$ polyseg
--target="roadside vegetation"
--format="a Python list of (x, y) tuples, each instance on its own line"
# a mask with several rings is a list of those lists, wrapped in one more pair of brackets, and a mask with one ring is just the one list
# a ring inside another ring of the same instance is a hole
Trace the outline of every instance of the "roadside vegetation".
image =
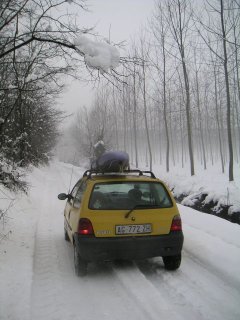
[[(0, 6), (0, 183), (11, 189), (17, 189), (26, 190), (26, 186), (21, 179), (21, 168), (27, 168), (31, 165), (47, 164), (52, 155), (51, 151), (56, 144), (59, 134), (59, 124), (65, 117), (64, 113), (56, 109), (56, 100), (63, 90), (65, 79), (69, 77), (84, 80), (93, 80), (101, 74), (106, 73), (106, 78), (111, 72), (111, 68), (117, 66), (119, 58), (117, 49), (106, 42), (96, 43), (86, 37), (93, 30), (78, 26), (76, 13), (87, 10), (86, 1), (82, 0), (71, 1), (45, 0), (36, 1), (32, 0), (2, 0)], [(102, 52), (109, 52), (108, 56), (110, 61), (104, 61), (103, 65), (99, 64)], [(97, 57), (88, 55), (92, 48), (96, 48)], [(95, 61), (93, 66), (91, 58)]]
[[(93, 146), (102, 139), (107, 147), (128, 152), (133, 166), (138, 167), (141, 162), (152, 169), (153, 165), (164, 164), (167, 172), (176, 166), (189, 168), (189, 175), (194, 176), (196, 172), (196, 162), (200, 162), (205, 169), (218, 163), (221, 173), (228, 172), (229, 181), (234, 181), (234, 165), (238, 166), (240, 159), (240, 89), (239, 70), (240, 6), (236, 0), (217, 0), (202, 3), (185, 0), (167, 0), (157, 2), (151, 19), (144, 25), (131, 43), (129, 51), (122, 54), (127, 58), (119, 58), (115, 48), (103, 43), (98, 48), (109, 49), (114, 58), (112, 65), (92, 67), (91, 58), (85, 47), (93, 46), (93, 42), (87, 39), (85, 35), (94, 34), (94, 30), (81, 28), (70, 13), (65, 14), (72, 5), (76, 13), (87, 10), (87, 1), (64, 1), (2, 0), (0, 7), (0, 182), (11, 189), (15, 186), (25, 189), (21, 177), (23, 168), (48, 162), (59, 136), (59, 124), (66, 115), (55, 108), (55, 101), (64, 88), (64, 78), (69, 76), (84, 80), (99, 81), (97, 92), (91, 108), (79, 106), (79, 112), (69, 130), (64, 133), (60, 145), (60, 158), (77, 164), (78, 159), (88, 159), (93, 154)], [(82, 37), (75, 38), (80, 32)], [(118, 66), (120, 62), (117, 72), (113, 69)]]

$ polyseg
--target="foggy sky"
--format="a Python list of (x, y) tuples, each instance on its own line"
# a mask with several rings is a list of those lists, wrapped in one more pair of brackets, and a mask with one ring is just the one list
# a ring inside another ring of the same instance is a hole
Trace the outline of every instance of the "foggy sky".
[[(131, 39), (138, 33), (142, 25), (146, 24), (152, 13), (154, 5), (154, 0), (87, 0), (87, 4), (90, 12), (79, 11), (79, 18), (80, 26), (85, 28), (94, 26), (97, 33), (108, 39), (110, 38), (111, 42), (116, 43), (124, 41), (127, 49)], [(65, 110), (69, 113), (77, 112), (78, 109), (83, 106), (90, 107), (92, 99), (94, 96), (94, 91), (93, 86), (80, 83), (81, 82), (72, 81), (68, 83), (66, 91), (61, 97), (58, 102), (58, 104), (61, 110)], [(74, 116), (72, 116), (65, 124), (69, 123)]]

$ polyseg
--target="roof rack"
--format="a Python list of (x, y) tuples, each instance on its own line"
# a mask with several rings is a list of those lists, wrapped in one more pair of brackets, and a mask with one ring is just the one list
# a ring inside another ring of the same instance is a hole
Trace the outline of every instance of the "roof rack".
[(140, 177), (141, 176), (148, 174), (153, 178), (156, 179), (156, 177), (153, 173), (152, 171), (143, 171), (138, 169), (126, 170), (121, 171), (117, 172), (108, 172), (93, 170), (89, 169), (91, 170), (86, 170), (83, 175), (85, 177), (91, 178), (92, 174), (111, 175), (115, 175), (120, 174), (118, 175), (132, 173), (138, 173)]

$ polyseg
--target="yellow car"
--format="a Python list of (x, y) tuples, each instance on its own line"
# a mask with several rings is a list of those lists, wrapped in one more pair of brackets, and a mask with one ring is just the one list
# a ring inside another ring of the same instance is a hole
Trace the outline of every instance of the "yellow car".
[(174, 199), (167, 187), (163, 182), (156, 178), (151, 171), (130, 170), (115, 174), (103, 174), (88, 170), (73, 188), (70, 194), (61, 193), (57, 196), (61, 200), (68, 199), (64, 212), (64, 225), (65, 239), (71, 242), (74, 248), (74, 259), (75, 271), (78, 276), (86, 275), (88, 262), (120, 259), (127, 260), (135, 260), (159, 256), (163, 258), (165, 269), (172, 270), (179, 268), (181, 261), (181, 252), (183, 244), (183, 235), (180, 215)]

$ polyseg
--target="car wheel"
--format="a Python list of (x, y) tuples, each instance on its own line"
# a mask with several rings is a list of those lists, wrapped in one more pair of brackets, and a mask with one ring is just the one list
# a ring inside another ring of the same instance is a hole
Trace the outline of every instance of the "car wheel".
[(69, 236), (65, 228), (64, 229), (64, 239), (69, 242), (70, 240)]
[(75, 245), (74, 246), (74, 260), (75, 274), (78, 276), (85, 276), (87, 272), (87, 262), (81, 258), (79, 254)]
[(181, 263), (181, 254), (178, 255), (170, 256), (163, 257), (163, 259), (164, 265), (166, 270), (175, 270), (179, 268)]

